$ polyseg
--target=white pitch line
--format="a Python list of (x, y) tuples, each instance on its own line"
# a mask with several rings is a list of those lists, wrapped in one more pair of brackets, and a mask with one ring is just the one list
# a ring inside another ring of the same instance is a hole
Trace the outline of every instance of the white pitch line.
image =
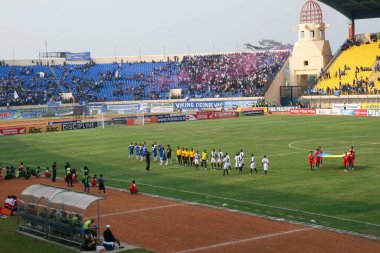
[(249, 238), (241, 240), (233, 241), (217, 244), (201, 247), (186, 250), (180, 251), (175, 252), (178, 253), (186, 253), (199, 251), (211, 249), (215, 248), (228, 246), (237, 244), (244, 243), (256, 240), (264, 239), (274, 237), (290, 234), (300, 232), (306, 231), (314, 229), (315, 228), (304, 228), (302, 229), (298, 229), (282, 232), (275, 233), (259, 236)]
[[(166, 205), (153, 207), (149, 208), (145, 208), (132, 210), (120, 212), (111, 213), (109, 214), (100, 215), (100, 217), (104, 217), (115, 216), (124, 214), (128, 214), (133, 213), (142, 212), (154, 210), (173, 207), (179, 206), (183, 206), (185, 204), (173, 204), (171, 205)], [(94, 218), (93, 216), (92, 218)]]

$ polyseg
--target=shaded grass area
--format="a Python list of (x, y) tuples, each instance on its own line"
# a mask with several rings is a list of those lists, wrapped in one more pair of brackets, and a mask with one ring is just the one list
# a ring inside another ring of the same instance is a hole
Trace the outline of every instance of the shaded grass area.
[[(17, 217), (13, 216), (6, 219), (0, 219), (0, 243), (1, 247), (0, 252), (15, 253), (38, 253), (42, 252), (61, 253), (68, 253), (79, 252), (72, 250), (50, 243), (43, 241), (21, 234), (17, 232)], [(143, 249), (134, 249), (132, 250), (121, 251), (123, 252), (130, 253), (148, 253), (151, 252)]]
[[(135, 127), (127, 126), (117, 126), (91, 130), (53, 133), (52, 134), (15, 136), (3, 138), (0, 150), (2, 163), (17, 165), (22, 161), (28, 166), (50, 166), (56, 159), (62, 177), (64, 163), (69, 160), (72, 166), (78, 170), (85, 165), (89, 166), (91, 174), (104, 174), (107, 185), (128, 188), (131, 181), (135, 179), (142, 192), (249, 212), (264, 215), (380, 236), (380, 200), (378, 196), (380, 175), (377, 157), (380, 153), (380, 135), (378, 131), (379, 121), (375, 118), (288, 116), (270, 116), (194, 122), (158, 124)], [(128, 159), (128, 146), (130, 142), (147, 143), (149, 148), (154, 141), (158, 144), (171, 144), (174, 153), (177, 146), (192, 148), (200, 151), (204, 149), (210, 150), (221, 148), (229, 153), (232, 159), (237, 151), (241, 149), (245, 151), (245, 169), (243, 174), (239, 174), (233, 169), (229, 177), (222, 177), (222, 170), (197, 171), (192, 168), (179, 166), (174, 160), (172, 165), (164, 166), (152, 164), (150, 172), (145, 171), (145, 163), (134, 159)], [(357, 153), (356, 170), (345, 174), (342, 169), (342, 158), (324, 159), (324, 166), (318, 171), (309, 171), (307, 161), (308, 152), (320, 146), (326, 151), (333, 154), (343, 154), (353, 144)], [(248, 172), (250, 153), (255, 153), (259, 173), (250, 176)], [(268, 155), (271, 164), (268, 177), (264, 177), (260, 161), (264, 154)]]

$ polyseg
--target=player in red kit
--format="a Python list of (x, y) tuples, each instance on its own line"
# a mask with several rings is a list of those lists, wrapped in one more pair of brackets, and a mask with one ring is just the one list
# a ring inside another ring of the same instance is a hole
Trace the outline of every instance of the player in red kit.
[(314, 154), (315, 156), (315, 168), (318, 169), (319, 169), (320, 165), (321, 157), (318, 156), (322, 153), (320, 153), (320, 149), (318, 148), (317, 148)]
[[(320, 157), (320, 167), (324, 166), (323, 165), (323, 159), (324, 158)], [(319, 151), (319, 154), (322, 154), (323, 153), (323, 149), (322, 151), (321, 146), (318, 147)]]
[(348, 159), (349, 167), (348, 169), (354, 170), (354, 161), (355, 157), (354, 152), (350, 152), (349, 154), (348, 152)]
[(343, 157), (344, 167), (344, 171), (347, 172), (349, 171), (349, 159), (346, 151)]
[(314, 170), (314, 158), (313, 151), (310, 151), (310, 155), (309, 153), (308, 158), (311, 171), (312, 170)]

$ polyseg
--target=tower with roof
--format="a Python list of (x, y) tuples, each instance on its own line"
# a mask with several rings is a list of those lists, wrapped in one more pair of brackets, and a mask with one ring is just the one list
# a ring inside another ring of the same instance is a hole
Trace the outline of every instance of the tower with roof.
[(295, 44), (293, 50), (292, 55), (289, 62), (290, 66), (290, 80), (292, 85), (299, 86), (309, 86), (313, 84), (317, 76), (325, 66), (326, 67), (332, 58), (332, 53), (329, 41), (326, 38), (325, 30), (331, 26), (323, 22), (323, 13), (319, 4), (314, 0), (308, 0), (303, 6), (300, 15), (300, 23), (295, 28), (298, 33), (298, 40)]

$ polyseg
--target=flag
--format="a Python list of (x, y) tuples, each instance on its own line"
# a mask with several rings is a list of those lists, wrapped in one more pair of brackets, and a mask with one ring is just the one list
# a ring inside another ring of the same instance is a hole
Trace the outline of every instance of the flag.
[(18, 99), (19, 97), (19, 96), (16, 90), (15, 89), (13, 96), (14, 94), (14, 99)]

